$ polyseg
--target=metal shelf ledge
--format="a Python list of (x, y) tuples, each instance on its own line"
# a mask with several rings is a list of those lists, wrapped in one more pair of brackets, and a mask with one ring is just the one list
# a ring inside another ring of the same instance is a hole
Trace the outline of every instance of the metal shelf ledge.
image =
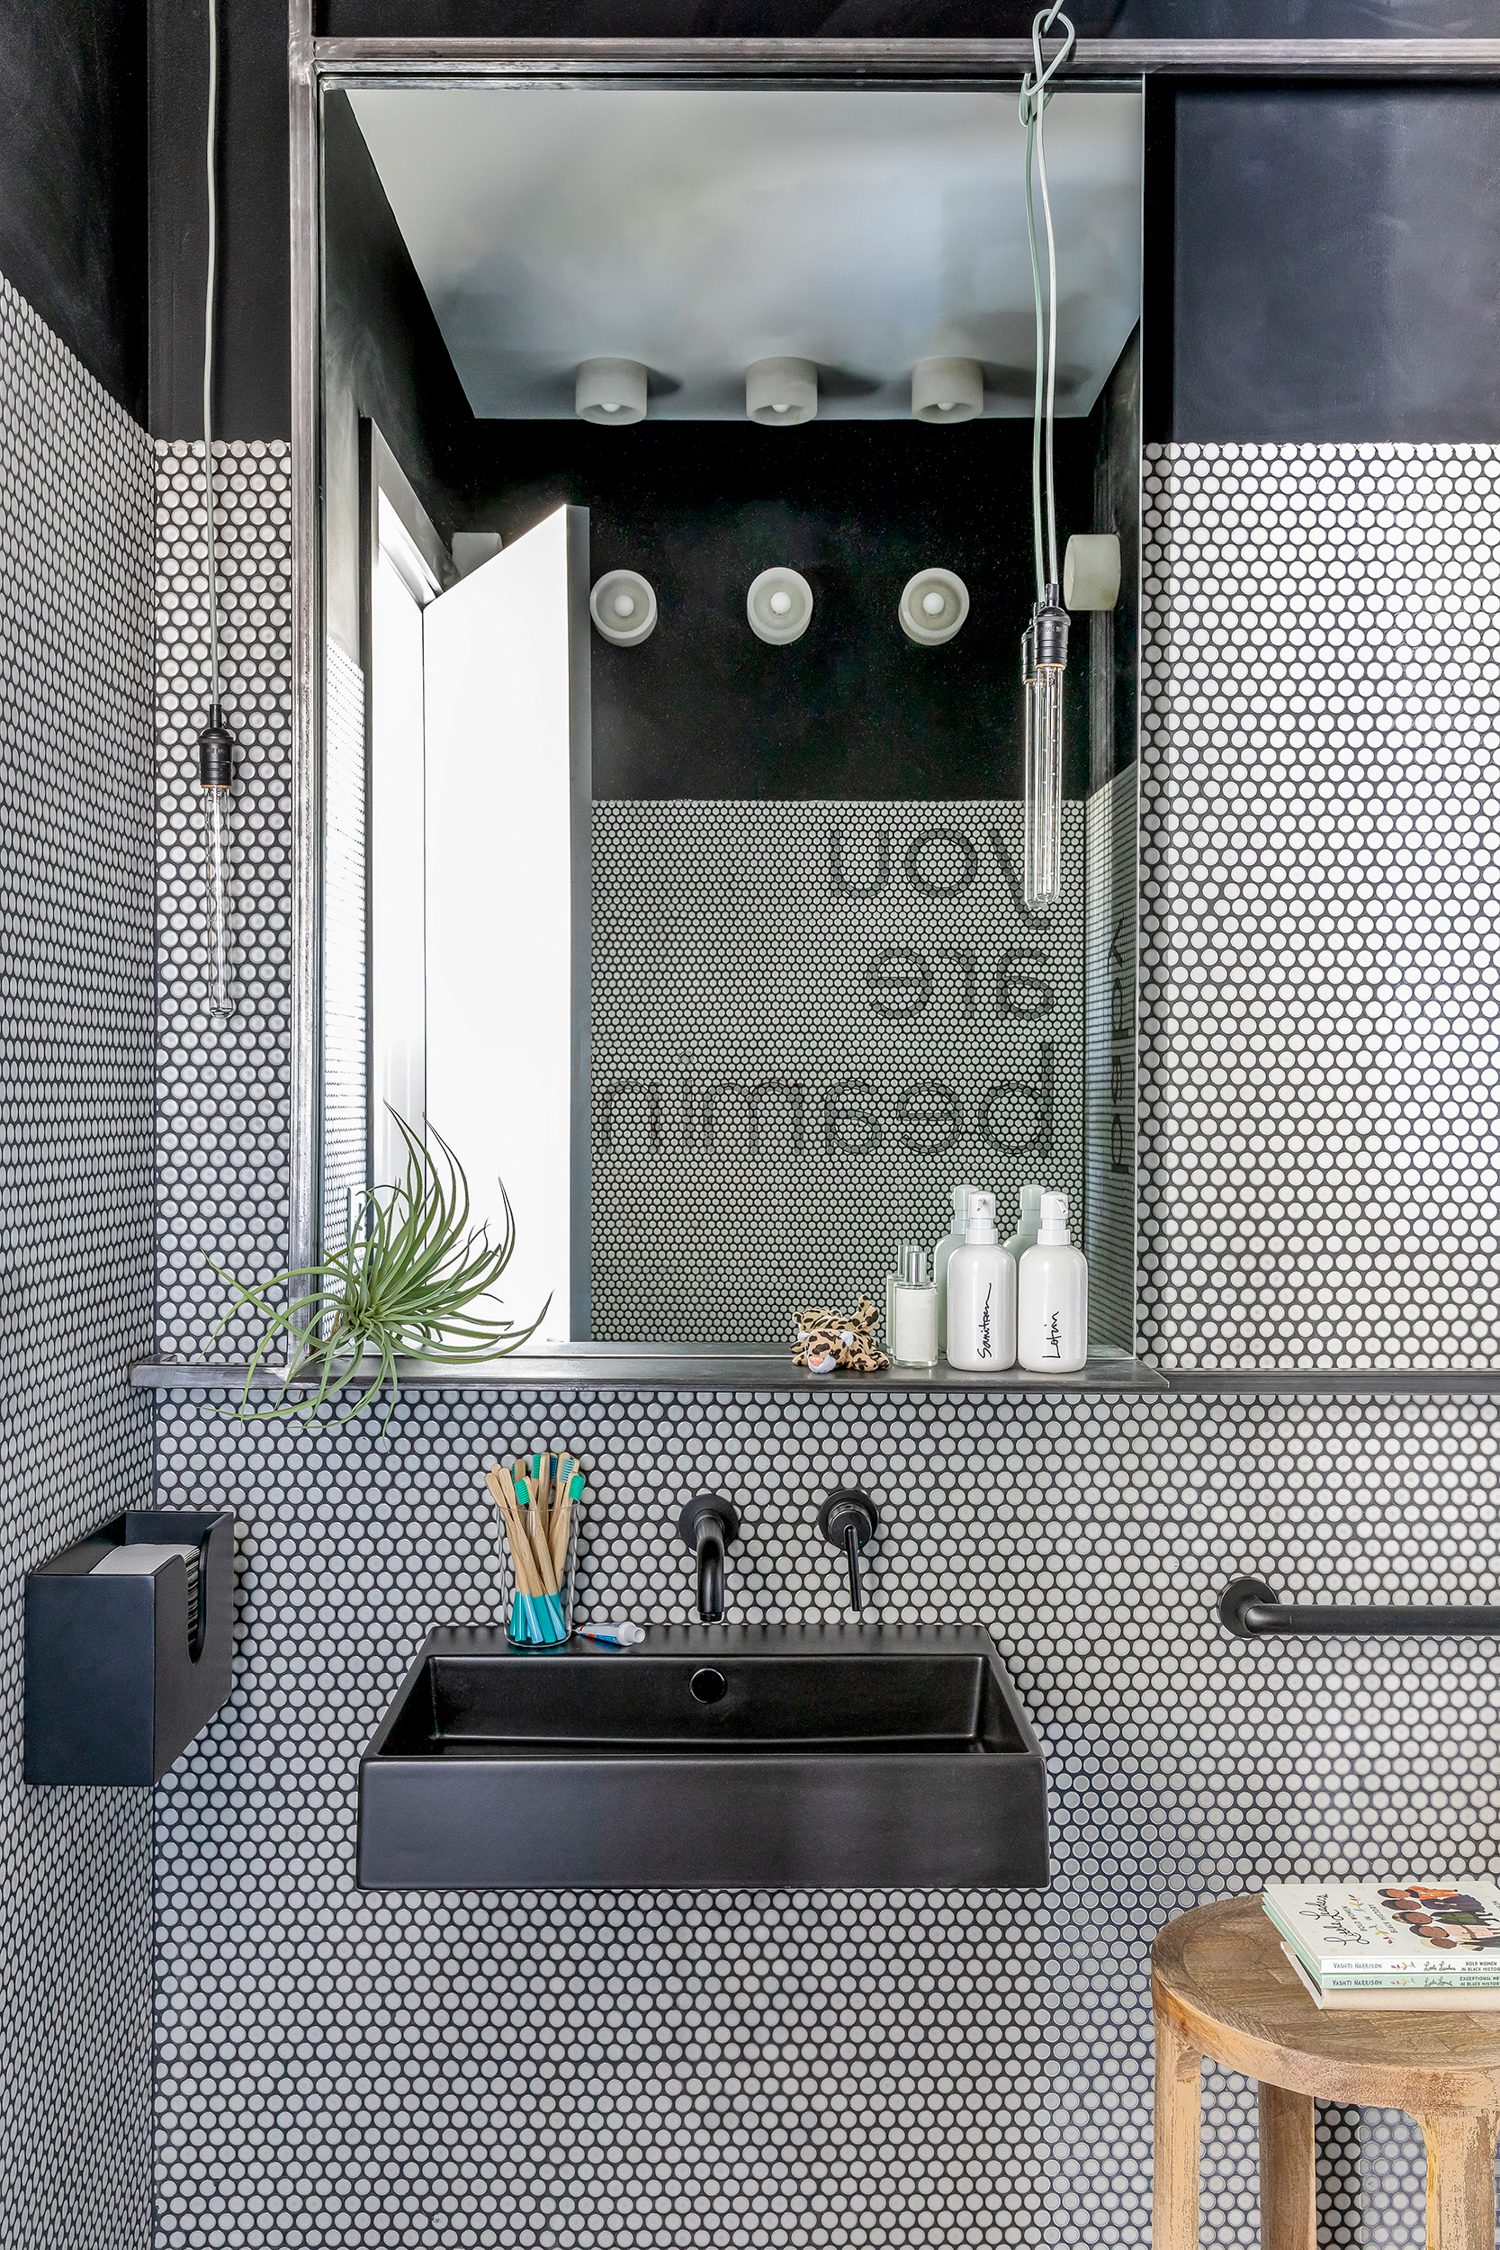
[[(1097, 1356), (1078, 1374), (1048, 1377), (1016, 1369), (999, 1375), (969, 1374), (941, 1366), (928, 1371), (894, 1368), (877, 1375), (809, 1375), (780, 1351), (661, 1349), (648, 1353), (622, 1346), (597, 1346), (575, 1353), (526, 1353), (461, 1369), (408, 1360), (400, 1365), (401, 1388), (416, 1393), (511, 1391), (677, 1391), (836, 1395), (842, 1393), (1025, 1395), (1151, 1394), (1176, 1396), (1465, 1397), (1500, 1396), (1500, 1369), (1161, 1369), (1123, 1355)], [(246, 1362), (169, 1360), (137, 1363), (130, 1375), (135, 1388), (193, 1393), (239, 1393), (247, 1377)], [(256, 1396), (274, 1395), (282, 1386), (269, 1375), (257, 1381)]]
[[(999, 1375), (968, 1374), (942, 1366), (928, 1371), (895, 1367), (878, 1375), (813, 1375), (793, 1365), (787, 1352), (660, 1350), (650, 1354), (616, 1346), (597, 1346), (576, 1354), (527, 1353), (466, 1367), (439, 1366), (412, 1360), (398, 1366), (402, 1393), (498, 1391), (624, 1390), (787, 1393), (833, 1396), (850, 1393), (1093, 1394), (1107, 1392), (1162, 1392), (1168, 1384), (1161, 1372), (1129, 1357), (1097, 1357), (1077, 1374), (1046, 1376), (1015, 1369)], [(131, 1384), (144, 1389), (217, 1394), (241, 1392), (248, 1372), (245, 1362), (151, 1361), (133, 1367)], [(262, 1376), (256, 1383), (255, 1396), (277, 1395), (282, 1387), (274, 1376)]]

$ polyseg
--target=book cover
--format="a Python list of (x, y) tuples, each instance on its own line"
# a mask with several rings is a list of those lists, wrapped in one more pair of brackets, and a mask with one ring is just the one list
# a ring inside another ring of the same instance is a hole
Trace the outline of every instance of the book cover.
[(1290, 1946), (1283, 1944), (1281, 1949), (1315, 2006), (1330, 2011), (1468, 2013), (1500, 2011), (1500, 1985), (1438, 1987), (1416, 1983), (1401, 1985), (1350, 1985), (1322, 1989)]
[(1267, 1886), (1262, 1905), (1279, 1932), (1322, 1985), (1340, 1976), (1407, 1976), (1443, 1986), (1500, 1984), (1500, 1886), (1475, 1879), (1454, 1883), (1406, 1882), (1375, 1885), (1320, 1884)]

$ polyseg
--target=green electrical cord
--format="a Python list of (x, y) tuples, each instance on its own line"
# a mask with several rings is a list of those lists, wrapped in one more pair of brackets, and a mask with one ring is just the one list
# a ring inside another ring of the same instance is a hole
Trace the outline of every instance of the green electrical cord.
[[(1063, 13), (1063, 0), (1055, 0), (1035, 16), (1032, 27), (1033, 69), (1023, 76), (1018, 113), (1025, 129), (1026, 212), (1035, 322), (1035, 378), (1033, 408), (1032, 483), (1033, 545), (1038, 604), (1045, 602), (1047, 586), (1059, 584), (1056, 524), (1053, 432), (1055, 411), (1057, 325), (1056, 251), (1045, 156), (1044, 113), (1051, 96), (1050, 85), (1071, 57), (1076, 45), (1076, 28)], [(1035, 204), (1038, 183), (1041, 195), (1048, 273), (1045, 310)], [(1049, 63), (1043, 59), (1043, 41), (1061, 23), (1061, 44)]]
[(218, 257), (217, 154), (219, 82), (218, 0), (207, 0), (208, 65), (205, 147), (206, 225), (206, 259), (202, 369), (202, 469), (207, 537), (208, 614), (212, 705), (216, 713), (221, 705), (220, 670), (220, 612), (213, 427), (213, 379)]

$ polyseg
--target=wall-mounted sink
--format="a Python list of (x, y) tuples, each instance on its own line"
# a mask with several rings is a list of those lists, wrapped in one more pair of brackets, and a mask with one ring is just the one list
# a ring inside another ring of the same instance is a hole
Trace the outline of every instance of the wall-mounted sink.
[(431, 1633), (360, 1765), (357, 1881), (373, 1889), (894, 1887), (929, 1888), (1042, 1886), (1049, 1879), (1043, 1756), (992, 1640), (977, 1627), (658, 1627), (634, 1650), (513, 1651), (498, 1628), (448, 1628)]

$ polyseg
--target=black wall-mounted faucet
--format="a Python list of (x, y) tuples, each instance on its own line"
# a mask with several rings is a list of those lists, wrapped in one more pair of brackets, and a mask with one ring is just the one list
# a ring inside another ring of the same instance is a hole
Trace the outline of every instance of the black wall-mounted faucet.
[(861, 1489), (850, 1487), (836, 1489), (827, 1496), (818, 1513), (819, 1527), (828, 1543), (844, 1551), (847, 1560), (849, 1593), (848, 1606), (858, 1614), (863, 1610), (862, 1550), (874, 1536), (878, 1526), (878, 1514), (874, 1504)]
[(738, 1538), (740, 1527), (738, 1513), (728, 1500), (717, 1493), (703, 1492), (690, 1496), (678, 1519), (678, 1532), (695, 1557), (697, 1581), (697, 1606), (700, 1619), (708, 1624), (722, 1621), (725, 1611), (725, 1554)]

